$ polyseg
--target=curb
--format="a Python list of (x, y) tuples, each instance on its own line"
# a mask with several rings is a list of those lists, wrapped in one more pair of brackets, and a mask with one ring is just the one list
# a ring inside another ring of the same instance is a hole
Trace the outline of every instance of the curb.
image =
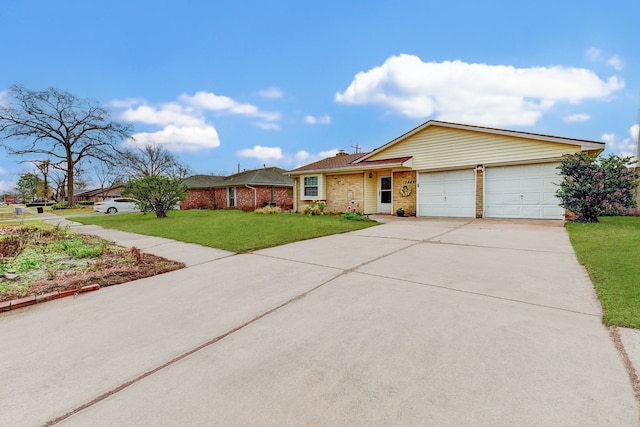
[(51, 292), (44, 294), (25, 297), (7, 301), (0, 302), (0, 313), (9, 311), (53, 300), (70, 296), (74, 296), (83, 293), (100, 290), (100, 284), (91, 284), (75, 289)]

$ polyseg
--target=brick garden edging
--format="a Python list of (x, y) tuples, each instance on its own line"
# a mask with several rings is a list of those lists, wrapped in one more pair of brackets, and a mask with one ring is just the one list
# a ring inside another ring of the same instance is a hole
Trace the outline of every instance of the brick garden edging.
[(87, 285), (77, 289), (61, 291), (50, 292), (42, 295), (32, 296), (6, 301), (0, 302), (0, 313), (40, 303), (65, 297), (98, 290), (100, 289), (100, 284), (93, 284), (91, 285)]

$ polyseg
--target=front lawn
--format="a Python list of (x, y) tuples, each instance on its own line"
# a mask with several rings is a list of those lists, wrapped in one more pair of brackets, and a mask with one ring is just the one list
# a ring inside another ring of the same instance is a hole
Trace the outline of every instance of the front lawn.
[(242, 253), (318, 237), (361, 229), (379, 224), (373, 221), (355, 221), (346, 219), (340, 216), (307, 216), (289, 213), (273, 214), (261, 214), (231, 210), (189, 210), (187, 211), (170, 211), (167, 218), (160, 219), (151, 214), (146, 215), (139, 213), (76, 217), (68, 218), (83, 224), (93, 224), (108, 228), (148, 235), (162, 237)]
[(566, 224), (570, 239), (580, 263), (586, 266), (604, 311), (604, 323), (609, 326), (618, 326), (640, 328), (640, 217), (601, 217), (598, 224), (572, 223)]

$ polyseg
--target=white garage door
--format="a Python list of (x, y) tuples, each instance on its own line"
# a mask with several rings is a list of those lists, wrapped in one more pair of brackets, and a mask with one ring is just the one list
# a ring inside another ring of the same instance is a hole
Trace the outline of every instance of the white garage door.
[(564, 219), (564, 209), (559, 206), (559, 200), (554, 196), (558, 187), (553, 184), (559, 182), (560, 178), (557, 174), (558, 163), (540, 164), (489, 168), (485, 169), (484, 217), (497, 218)]
[(418, 216), (472, 217), (475, 217), (475, 196), (476, 192), (475, 185), (475, 173), (473, 169), (452, 171), (424, 173), (419, 173)]

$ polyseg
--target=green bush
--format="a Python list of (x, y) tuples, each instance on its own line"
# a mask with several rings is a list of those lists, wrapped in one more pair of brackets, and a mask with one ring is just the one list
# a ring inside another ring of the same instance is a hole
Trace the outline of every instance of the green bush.
[(555, 195), (561, 200), (560, 206), (570, 211), (576, 215), (575, 222), (598, 222), (598, 217), (602, 215), (616, 215), (624, 208), (635, 206), (633, 191), (638, 184), (638, 173), (628, 167), (634, 158), (615, 155), (599, 158), (583, 151), (563, 158), (558, 168), (563, 178)]
[(342, 215), (345, 219), (357, 221), (371, 221), (368, 217), (360, 215), (359, 213), (354, 211), (355, 212), (349, 212)]

